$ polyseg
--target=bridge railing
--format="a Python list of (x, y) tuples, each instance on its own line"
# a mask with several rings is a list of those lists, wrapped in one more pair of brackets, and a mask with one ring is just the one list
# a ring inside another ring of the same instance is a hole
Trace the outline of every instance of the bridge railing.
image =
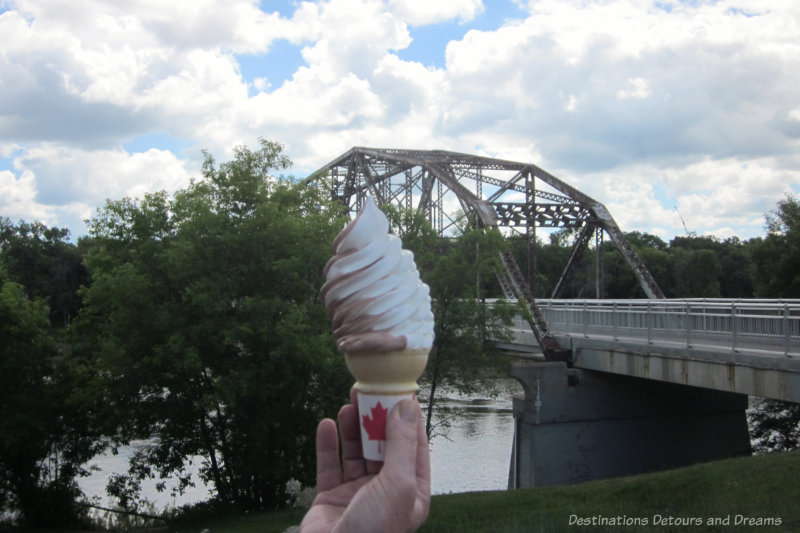
[(536, 300), (551, 331), (575, 335), (611, 337), (615, 340), (634, 340), (640, 342), (677, 344), (688, 348), (699, 347), (737, 351), (747, 350), (794, 356), (800, 355), (800, 300), (731, 300), (719, 299), (707, 300), (693, 299), (635, 300), (546, 300)]

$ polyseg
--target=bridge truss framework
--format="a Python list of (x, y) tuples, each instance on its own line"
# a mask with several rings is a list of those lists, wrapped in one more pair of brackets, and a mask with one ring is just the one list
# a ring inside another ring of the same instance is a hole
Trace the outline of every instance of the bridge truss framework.
[(481, 227), (497, 227), (525, 237), (528, 251), (527, 274), (523, 273), (509, 250), (501, 256), (505, 271), (497, 274), (507, 296), (525, 302), (530, 312), (529, 323), (546, 357), (551, 360), (568, 359), (570, 353), (560, 347), (548, 327), (537, 305), (534, 287), (536, 228), (571, 228), (577, 235), (571, 253), (551, 297), (557, 298), (593, 237), (598, 245), (602, 243), (604, 235), (608, 235), (632, 271), (648, 298), (664, 298), (662, 292), (604, 205), (535, 165), (441, 150), (412, 150), (354, 147), (310, 175), (307, 181), (327, 188), (331, 197), (357, 213), (369, 194), (381, 205), (388, 204), (407, 209), (421, 210), (441, 237), (455, 229), (460, 213)]

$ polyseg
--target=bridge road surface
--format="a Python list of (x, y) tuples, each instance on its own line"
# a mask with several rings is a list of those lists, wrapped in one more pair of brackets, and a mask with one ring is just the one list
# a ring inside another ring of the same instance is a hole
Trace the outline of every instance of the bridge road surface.
[[(571, 348), (574, 367), (800, 403), (800, 301), (794, 300), (537, 300), (552, 334), (563, 348)], [(518, 317), (512, 328), (516, 339), (507, 349), (528, 353), (530, 357), (543, 359), (535, 338), (526, 321)]]

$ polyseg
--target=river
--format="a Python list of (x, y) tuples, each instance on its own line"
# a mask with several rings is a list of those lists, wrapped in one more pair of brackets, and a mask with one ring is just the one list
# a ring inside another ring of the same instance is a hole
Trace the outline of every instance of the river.
[(432, 493), (437, 494), (489, 490), (505, 490), (507, 486), (514, 427), (512, 408), (512, 398), (514, 394), (522, 395), (522, 388), (512, 379), (499, 381), (499, 396), (495, 398), (479, 396), (466, 397), (446, 390), (439, 401), (456, 415), (446, 436), (433, 437), (431, 446)]
[[(492, 398), (484, 396), (465, 396), (445, 390), (438, 401), (454, 415), (446, 435), (433, 438), (431, 445), (432, 492), (436, 494), (489, 490), (505, 490), (507, 486), (509, 465), (513, 435), (512, 398), (514, 394), (522, 394), (522, 388), (512, 379), (498, 381), (499, 396)], [(88, 498), (97, 497), (102, 506), (109, 503), (105, 493), (105, 487), (110, 474), (126, 472), (128, 459), (138, 446), (145, 446), (148, 442), (142, 441), (120, 449), (117, 455), (108, 453), (96, 458), (90, 463), (96, 466), (97, 470), (87, 477), (79, 480), (79, 484)], [(197, 486), (191, 487), (182, 495), (173, 498), (169, 490), (173, 485), (166, 479), (167, 490), (160, 492), (155, 487), (161, 480), (150, 480), (142, 483), (142, 496), (154, 505), (156, 510), (202, 501), (209, 498), (209, 490), (195, 478)], [(200, 464), (200, 458), (194, 458), (195, 468)], [(441, 421), (435, 417), (434, 422)]]

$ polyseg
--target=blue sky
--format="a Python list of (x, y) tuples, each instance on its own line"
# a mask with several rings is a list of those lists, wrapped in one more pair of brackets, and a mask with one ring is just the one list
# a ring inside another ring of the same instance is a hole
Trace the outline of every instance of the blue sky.
[(746, 238), (764, 235), (764, 214), (788, 193), (800, 193), (800, 34), (800, 4), (775, 0), (658, 1), (602, 0), (327, 0), (315, 1), (235, 0), (198, 7), (193, 0), (173, 0), (154, 9), (143, 3), (62, 4), (45, 0), (0, 0), (0, 33), (5, 39), (0, 61), (0, 216), (69, 228), (75, 236), (86, 232), (83, 221), (107, 200), (184, 187), (199, 172), (204, 148), (221, 161), (230, 156), (235, 145), (255, 145), (259, 137), (282, 142), (295, 164), (290, 173), (302, 177), (354, 146), (445, 149), (534, 163), (607, 205), (624, 231), (645, 231), (666, 239), (685, 232)]
[(517, 4), (510, 1), (484, 2), (484, 10), (467, 23), (451, 20), (426, 25), (410, 26), (408, 30), (412, 40), (408, 47), (397, 51), (397, 56), (406, 61), (415, 61), (427, 66), (432, 66), (438, 68), (445, 68), (445, 52), (447, 44), (451, 41), (460, 41), (469, 30), (490, 31), (495, 30), (507, 21), (525, 18), (525, 11)]
[[(286, 81), (291, 79), (298, 68), (305, 65), (305, 61), (302, 56), (302, 46), (293, 44), (286, 40), (282, 39), (271, 43), (268, 54), (238, 54), (236, 58), (243, 80), (253, 85), (258, 78), (266, 78), (270, 88), (277, 89)], [(257, 93), (258, 89), (251, 87), (249, 95)]]
[(412, 40), (408, 47), (397, 51), (398, 57), (405, 61), (414, 61), (430, 67), (445, 68), (445, 52), (447, 43), (453, 40), (460, 40), (469, 29), (460, 24), (450, 23), (441, 23), (425, 26), (408, 28)]
[(156, 148), (162, 150), (167, 150), (179, 157), (185, 150), (193, 145), (193, 141), (189, 140), (180, 140), (163, 131), (156, 131), (145, 133), (132, 138), (121, 145), (122, 149), (129, 153), (145, 152), (151, 149)]
[(274, 12), (278, 12), (283, 18), (291, 18), (297, 8), (299, 2), (295, 0), (260, 0), (257, 4), (260, 10), (267, 13)]

